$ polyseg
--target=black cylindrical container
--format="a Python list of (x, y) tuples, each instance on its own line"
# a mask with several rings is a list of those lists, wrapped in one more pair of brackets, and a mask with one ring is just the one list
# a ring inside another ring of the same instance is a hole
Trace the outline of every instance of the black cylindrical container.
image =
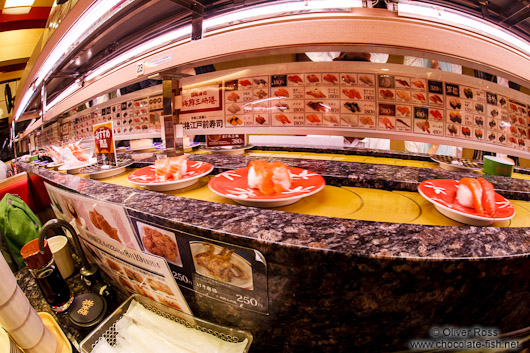
[(87, 336), (90, 332), (100, 324), (106, 316), (107, 310), (107, 304), (104, 297), (95, 293), (86, 293), (75, 297), (68, 311), (68, 316), (71, 322), (80, 332), (83, 336)]

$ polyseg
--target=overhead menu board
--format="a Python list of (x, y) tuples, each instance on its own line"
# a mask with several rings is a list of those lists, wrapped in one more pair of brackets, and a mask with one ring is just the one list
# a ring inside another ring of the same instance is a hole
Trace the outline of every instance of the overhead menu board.
[(522, 93), (475, 78), (428, 69), (395, 65), (353, 62), (331, 62), (327, 63), (298, 63), (261, 66), (244, 70), (206, 74), (199, 77), (182, 79), (181, 94), (183, 105), (180, 110), (179, 121), (191, 134), (246, 133), (296, 133), (297, 129), (307, 133), (319, 133), (340, 134), (345, 131), (371, 132), (371, 135), (389, 135), (381, 137), (400, 139), (425, 140), (434, 137), (450, 140), (449, 145), (465, 141), (477, 144), (495, 145), (526, 152), (530, 151), (528, 106), (530, 98)]

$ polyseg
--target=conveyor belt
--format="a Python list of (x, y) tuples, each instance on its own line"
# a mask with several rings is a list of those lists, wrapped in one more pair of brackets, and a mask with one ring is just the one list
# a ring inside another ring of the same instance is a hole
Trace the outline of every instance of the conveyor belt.
[[(349, 219), (398, 223), (450, 226), (458, 226), (463, 224), (454, 221), (442, 215), (427, 201), (418, 192), (396, 191), (391, 191), (376, 189), (348, 187), (337, 187), (328, 185), (320, 192), (312, 196), (303, 199), (294, 204), (274, 209), (295, 213)], [(237, 204), (233, 201), (214, 194), (207, 186), (210, 176), (200, 178), (198, 183), (186, 188), (167, 192), (172, 195), (201, 200), (229, 204)], [(494, 226), (505, 227), (530, 227), (530, 202), (511, 200), (516, 210), (516, 216), (510, 221), (495, 223)], [(127, 176), (130, 172), (100, 181), (137, 188), (139, 188), (127, 181)]]

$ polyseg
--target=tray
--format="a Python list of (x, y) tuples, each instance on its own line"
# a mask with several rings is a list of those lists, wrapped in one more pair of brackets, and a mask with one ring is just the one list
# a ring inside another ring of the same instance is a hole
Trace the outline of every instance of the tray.
[(251, 334), (243, 330), (231, 328), (215, 324), (192, 316), (181, 312), (175, 309), (159, 303), (138, 294), (133, 294), (122, 304), (80, 343), (80, 349), (82, 353), (91, 353), (93, 348), (101, 338), (105, 337), (110, 344), (114, 346), (116, 334), (115, 324), (127, 311), (131, 303), (135, 300), (140, 303), (146, 308), (161, 316), (182, 324), (189, 328), (195, 328), (206, 333), (212, 334), (216, 337), (229, 342), (242, 342), (246, 338), (248, 342), (244, 350), (245, 353), (248, 352), (253, 338)]
[(72, 349), (71, 345), (66, 336), (58, 324), (50, 314), (46, 312), (38, 312), (39, 317), (41, 318), (44, 324), (53, 334), (56, 337), (58, 346), (56, 353), (72, 353)]

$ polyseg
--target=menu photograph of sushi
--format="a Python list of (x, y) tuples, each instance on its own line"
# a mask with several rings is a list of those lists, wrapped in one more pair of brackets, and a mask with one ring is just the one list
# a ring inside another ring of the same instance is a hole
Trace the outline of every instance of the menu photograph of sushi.
[(192, 185), (197, 182), (199, 178), (208, 174), (213, 170), (213, 166), (209, 163), (198, 161), (193, 161), (187, 160), (187, 156), (180, 156), (160, 159), (156, 160), (154, 165), (148, 166), (135, 171), (128, 176), (128, 181), (133, 184), (145, 187), (146, 189), (158, 191), (168, 191), (186, 187)]
[(260, 207), (279, 207), (291, 204), (305, 197), (315, 194), (324, 188), (325, 184), (324, 178), (318, 174), (301, 168), (289, 167), (280, 161), (272, 162), (258, 160), (249, 162), (248, 167), (236, 169), (221, 173), (210, 179), (208, 186), (215, 194), (231, 199), (236, 202), (244, 205)]
[(427, 201), (431, 202), (440, 213), (458, 222), (471, 225), (486, 226), (498, 222), (509, 220), (515, 215), (515, 210), (512, 204), (506, 198), (494, 191), (494, 187), (490, 182), (483, 178), (478, 179), (466, 177), (459, 180), (443, 179), (439, 179), (427, 180), (420, 183), (418, 187), (418, 191)]

